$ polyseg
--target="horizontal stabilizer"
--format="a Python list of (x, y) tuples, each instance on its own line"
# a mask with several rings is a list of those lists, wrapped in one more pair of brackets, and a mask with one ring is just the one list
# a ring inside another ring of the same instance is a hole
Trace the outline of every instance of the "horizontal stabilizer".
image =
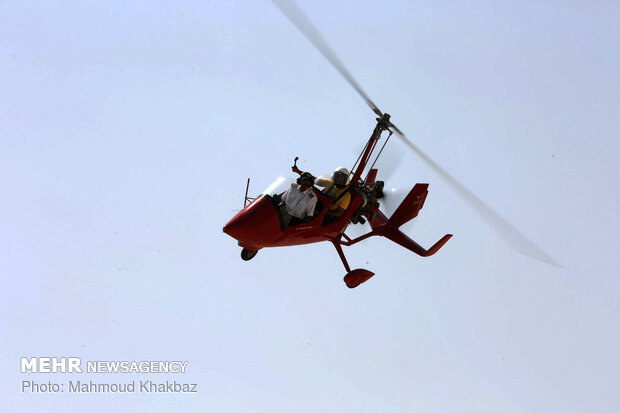
[(410, 250), (423, 257), (428, 257), (436, 253), (452, 236), (452, 234), (447, 234), (443, 237), (430, 248), (427, 250), (418, 244), (398, 229), (387, 225), (374, 229), (374, 232), (389, 239), (394, 242)]
[(417, 216), (425, 201), (428, 191), (428, 184), (423, 184), (417, 183), (412, 189), (399, 206), (392, 216), (387, 221), (386, 225), (397, 228), (409, 221)]

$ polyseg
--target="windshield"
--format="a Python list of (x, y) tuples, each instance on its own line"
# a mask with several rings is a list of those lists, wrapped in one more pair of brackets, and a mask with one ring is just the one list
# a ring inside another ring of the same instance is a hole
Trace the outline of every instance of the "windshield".
[[(261, 192), (261, 195), (268, 195), (272, 196), (276, 194), (281, 194), (289, 188), (290, 188), (291, 184), (296, 182), (298, 176), (289, 176), (285, 177), (279, 176), (276, 180), (269, 185), (265, 190)], [(327, 179), (331, 179), (329, 175), (322, 175), (317, 178), (317, 180), (323, 178)]]
[(275, 194), (280, 194), (282, 193), (291, 186), (291, 183), (296, 182), (296, 178), (292, 177), (278, 177), (275, 181), (264, 190), (261, 194), (264, 195), (269, 195), (273, 196)]

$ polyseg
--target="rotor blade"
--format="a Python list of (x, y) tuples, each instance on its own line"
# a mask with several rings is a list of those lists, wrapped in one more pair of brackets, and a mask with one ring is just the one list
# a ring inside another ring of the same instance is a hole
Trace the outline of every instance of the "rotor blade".
[(338, 71), (358, 93), (366, 102), (376, 115), (382, 116), (382, 113), (361, 88), (350, 73), (342, 63), (325, 40), (305, 14), (293, 0), (272, 0), (274, 4), (301, 32)]
[(562, 268), (560, 264), (539, 248), (485, 203), (459, 182), (416, 146), (397, 128), (394, 125), (390, 124), (403, 143), (411, 149), (424, 161), (489, 225), (511, 246), (518, 251), (526, 255), (557, 267)]

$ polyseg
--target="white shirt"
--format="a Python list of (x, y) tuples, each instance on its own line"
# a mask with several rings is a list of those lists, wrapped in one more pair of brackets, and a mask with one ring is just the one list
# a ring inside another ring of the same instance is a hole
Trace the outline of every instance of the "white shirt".
[(298, 218), (303, 219), (314, 214), (315, 206), (316, 208), (317, 199), (310, 187), (303, 192), (301, 192), (297, 184), (292, 184), (290, 188), (283, 194), (281, 199), (285, 202), (285, 206), (286, 210), (289, 214)]

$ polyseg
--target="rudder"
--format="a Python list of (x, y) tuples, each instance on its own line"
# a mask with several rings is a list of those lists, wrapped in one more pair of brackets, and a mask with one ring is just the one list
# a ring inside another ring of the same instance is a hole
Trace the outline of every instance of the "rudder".
[(429, 184), (425, 184), (417, 183), (412, 189), (398, 207), (392, 216), (387, 221), (386, 225), (397, 228), (409, 221), (417, 216), (425, 201), (428, 191)]

